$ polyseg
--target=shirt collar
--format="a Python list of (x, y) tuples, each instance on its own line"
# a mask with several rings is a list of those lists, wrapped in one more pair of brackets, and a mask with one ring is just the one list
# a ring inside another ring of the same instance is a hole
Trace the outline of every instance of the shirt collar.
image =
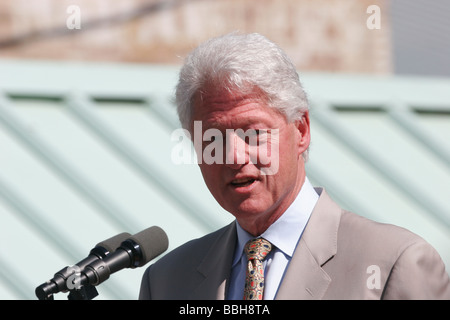
[[(307, 177), (306, 177), (303, 185), (296, 198), (284, 213), (262, 234), (260, 236), (271, 242), (275, 246), (285, 254), (291, 258), (315, 205), (319, 197)], [(236, 220), (237, 234), (238, 240), (233, 262), (233, 266), (239, 261), (242, 255), (245, 244), (254, 237), (243, 229)]]

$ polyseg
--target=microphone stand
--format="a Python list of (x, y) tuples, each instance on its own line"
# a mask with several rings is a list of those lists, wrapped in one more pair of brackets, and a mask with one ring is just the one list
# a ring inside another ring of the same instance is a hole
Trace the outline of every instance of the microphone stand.
[[(75, 289), (69, 290), (68, 299), (69, 300), (91, 300), (97, 296), (98, 296), (98, 292), (94, 285), (87, 285), (79, 288), (80, 289)], [(41, 300), (54, 300), (54, 294), (46, 294), (42, 292), (38, 295), (38, 299)]]
[(91, 300), (97, 296), (98, 292), (94, 285), (88, 283), (84, 285), (80, 280), (80, 278), (75, 278), (72, 282), (71, 288), (67, 288), (67, 286), (65, 290), (59, 290), (58, 285), (61, 286), (62, 281), (70, 281), (67, 277), (67, 268), (65, 268), (58, 273), (59, 277), (56, 278), (55, 282), (47, 282), (37, 287), (35, 293), (39, 300), (54, 300), (54, 294), (61, 291), (65, 292), (69, 291), (68, 300)]
[(68, 300), (91, 300), (97, 296), (98, 292), (94, 285), (86, 285), (78, 289), (74, 289), (70, 290), (70, 292), (68, 296)]
[(66, 280), (71, 281), (71, 285), (67, 287), (69, 291), (68, 300), (91, 300), (97, 296), (98, 296), (98, 292), (94, 285), (87, 282), (83, 281), (81, 273), (76, 274), (74, 279)]

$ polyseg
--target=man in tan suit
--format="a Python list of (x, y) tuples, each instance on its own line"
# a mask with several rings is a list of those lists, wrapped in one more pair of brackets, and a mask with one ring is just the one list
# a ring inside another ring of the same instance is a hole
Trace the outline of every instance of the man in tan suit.
[[(212, 194), (221, 206), (235, 216), (236, 220), (228, 226), (198, 239), (190, 241), (169, 253), (147, 269), (143, 277), (140, 294), (140, 299), (263, 299), (450, 299), (450, 281), (441, 258), (431, 246), (417, 235), (398, 227), (374, 222), (339, 208), (322, 188), (312, 188), (304, 169), (310, 141), (310, 129), (308, 103), (296, 71), (289, 59), (278, 46), (258, 34), (242, 35), (234, 33), (207, 41), (189, 55), (181, 71), (176, 96), (180, 121), (194, 142), (204, 180)], [(196, 143), (195, 134), (202, 136), (201, 143)]]

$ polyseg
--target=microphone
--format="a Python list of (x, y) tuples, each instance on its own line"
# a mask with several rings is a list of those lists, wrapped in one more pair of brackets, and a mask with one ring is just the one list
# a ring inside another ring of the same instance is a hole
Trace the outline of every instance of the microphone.
[(96, 286), (108, 279), (110, 275), (124, 268), (132, 268), (141, 267), (168, 249), (168, 239), (166, 233), (160, 228), (155, 225), (142, 231), (122, 242), (120, 246), (112, 253), (103, 259), (94, 261), (85, 267), (80, 276), (80, 286)]
[(73, 267), (66, 267), (56, 273), (53, 278), (39, 286), (35, 289), (35, 293), (39, 300), (44, 300), (51, 299), (53, 294), (60, 292), (66, 292), (71, 289), (68, 285), (68, 279), (76, 272), (82, 271), (86, 266), (98, 260), (102, 260), (116, 249), (126, 239), (131, 236), (129, 233), (124, 232), (103, 241), (99, 243), (92, 249), (87, 257), (79, 262)]

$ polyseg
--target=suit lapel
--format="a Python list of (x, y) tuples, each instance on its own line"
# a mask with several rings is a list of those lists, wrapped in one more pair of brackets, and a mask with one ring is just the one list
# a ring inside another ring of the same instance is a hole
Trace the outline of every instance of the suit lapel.
[(323, 189), (316, 189), (320, 195), (319, 199), (313, 211), (306, 227), (287, 269), (275, 299), (321, 299), (324, 295), (332, 279), (328, 275), (321, 267), (337, 253), (337, 233), (341, 214), (341, 210), (337, 204), (335, 204)]
[[(316, 189), (320, 196), (287, 269), (275, 299), (322, 299), (331, 281), (327, 273), (321, 267), (337, 253), (337, 235), (341, 214), (341, 209), (328, 195), (323, 189)], [(216, 299), (223, 300), (227, 289), (236, 240), (236, 230), (235, 221), (225, 228), (212, 245), (202, 261), (198, 266), (197, 270), (201, 276), (198, 285), (193, 291), (189, 299)]]
[(192, 293), (190, 299), (216, 299), (221, 300), (225, 299), (225, 294), (231, 270), (231, 266), (236, 242), (236, 229), (235, 222), (232, 222), (229, 226), (224, 228), (224, 232), (220, 234), (220, 235), (213, 244), (198, 267), (197, 270), (203, 277), (198, 286)]

